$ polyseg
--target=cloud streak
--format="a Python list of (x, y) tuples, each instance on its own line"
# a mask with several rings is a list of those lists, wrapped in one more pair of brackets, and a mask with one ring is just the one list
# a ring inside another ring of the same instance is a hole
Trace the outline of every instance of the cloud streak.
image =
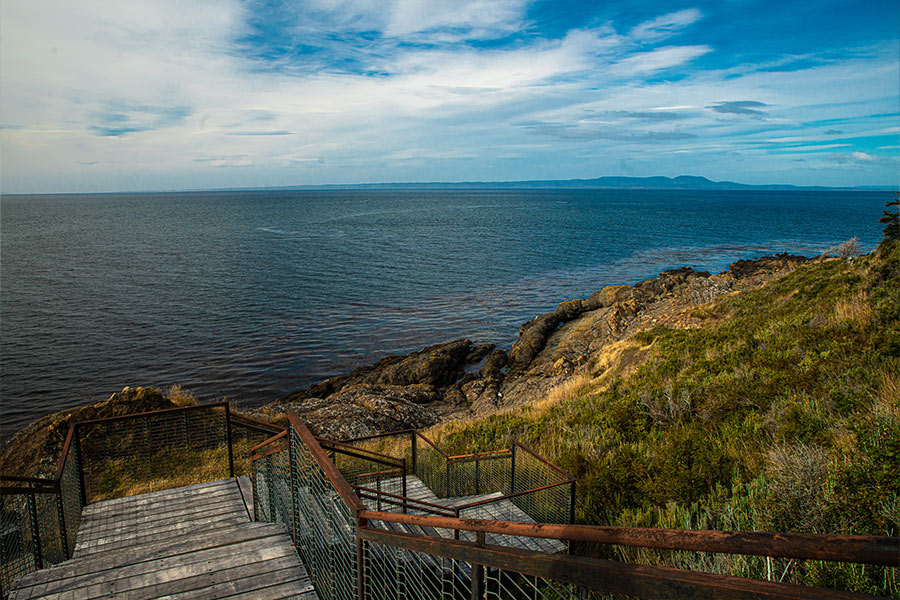
[[(768, 182), (787, 172), (791, 183), (820, 182), (822, 164), (855, 165), (867, 173), (865, 182), (896, 180), (888, 161), (861, 159), (895, 157), (898, 64), (896, 31), (879, 39), (863, 35), (853, 48), (821, 48), (828, 40), (744, 60), (711, 27), (735, 18), (730, 5), (672, 11), (662, 2), (637, 9), (626, 2), (614, 13), (586, 4), (564, 10), (553, 3), (521, 0), (314, 0), (299, 2), (133, 0), (126, 11), (95, 0), (39, 3), (11, 0), (0, 5), (0, 135), (4, 191), (116, 190), (133, 183), (123, 173), (140, 173), (133, 181), (159, 181), (158, 188), (239, 186), (377, 181), (593, 177), (627, 170), (634, 175), (698, 173), (713, 178)], [(804, 152), (812, 155), (807, 172), (776, 162)], [(778, 24), (759, 10), (760, 24), (750, 37)], [(830, 161), (822, 150), (829, 145), (847, 150)]]

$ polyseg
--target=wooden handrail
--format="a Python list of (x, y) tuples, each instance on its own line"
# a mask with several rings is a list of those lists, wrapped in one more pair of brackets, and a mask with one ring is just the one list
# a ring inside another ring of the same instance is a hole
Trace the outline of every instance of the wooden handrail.
[[(798, 600), (858, 600), (872, 596), (850, 592), (701, 572), (542, 552), (486, 544), (482, 546), (476, 543), (360, 527), (357, 533), (362, 540), (418, 552), (441, 556), (479, 565), (485, 565), (517, 573), (545, 578), (612, 593), (655, 599), (711, 597), (740, 600), (766, 598), (792, 598)], [(435, 521), (441, 517), (430, 517)]]
[(323, 450), (307, 427), (300, 420), (296, 414), (291, 411), (286, 411), (287, 418), (294, 430), (300, 437), (333, 486), (349, 508), (358, 513), (364, 509), (363, 504), (332, 462), (328, 458)]
[(690, 530), (572, 525), (437, 517), (369, 511), (365, 510), (360, 516), (369, 519), (441, 528), (517, 536), (642, 547), (671, 550), (684, 550), (731, 554), (737, 554), (869, 564), (895, 567), (900, 566), (900, 537), (789, 533), (749, 532), (728, 532), (708, 530)]

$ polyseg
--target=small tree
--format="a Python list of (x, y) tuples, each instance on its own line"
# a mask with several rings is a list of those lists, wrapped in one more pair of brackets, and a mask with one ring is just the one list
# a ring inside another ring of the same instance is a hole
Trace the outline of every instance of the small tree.
[(853, 238), (842, 243), (836, 249), (839, 256), (845, 260), (853, 256), (860, 254), (859, 246), (857, 237), (853, 237)]
[(889, 209), (889, 207), (895, 206), (900, 206), (900, 192), (895, 199), (886, 203), (886, 210), (883, 211), (883, 215), (879, 220), (880, 223), (885, 223), (886, 225), (883, 231), (884, 241), (891, 241), (895, 242), (900, 241), (900, 213)]

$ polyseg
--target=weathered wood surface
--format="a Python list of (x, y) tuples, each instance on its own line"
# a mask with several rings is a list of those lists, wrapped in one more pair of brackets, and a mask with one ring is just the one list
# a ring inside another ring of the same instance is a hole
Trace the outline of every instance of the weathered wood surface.
[(283, 524), (251, 523), (237, 480), (230, 479), (92, 504), (84, 509), (73, 559), (23, 577), (9, 596), (11, 600), (38, 598), (63, 599), (127, 598), (135, 600), (157, 598), (188, 599), (245, 598), (318, 598)]

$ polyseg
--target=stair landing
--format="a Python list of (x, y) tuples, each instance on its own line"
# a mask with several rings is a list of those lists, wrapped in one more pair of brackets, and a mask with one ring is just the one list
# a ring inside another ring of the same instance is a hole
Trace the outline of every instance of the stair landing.
[(153, 598), (202, 599), (298, 598), (312, 600), (318, 598), (283, 524), (252, 523), (236, 479), (228, 479), (95, 503), (84, 508), (73, 558), (58, 565), (23, 576), (8, 596), (12, 600), (48, 598), (57, 600), (107, 598), (149, 599)]

